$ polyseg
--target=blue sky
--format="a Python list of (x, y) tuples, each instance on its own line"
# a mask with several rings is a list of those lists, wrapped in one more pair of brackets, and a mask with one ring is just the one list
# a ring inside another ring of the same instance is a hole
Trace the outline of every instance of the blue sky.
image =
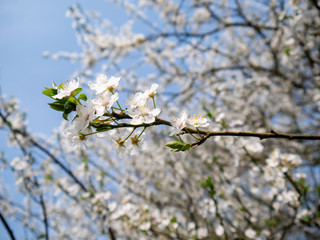
[(47, 106), (48, 98), (40, 93), (45, 86), (50, 86), (53, 79), (56, 83), (65, 82), (79, 66), (79, 64), (61, 60), (57, 61), (43, 58), (42, 53), (47, 50), (53, 53), (61, 50), (71, 52), (80, 50), (77, 44), (74, 29), (71, 27), (72, 19), (66, 17), (65, 14), (69, 6), (75, 3), (79, 3), (84, 9), (97, 10), (101, 12), (103, 16), (110, 18), (114, 22), (119, 22), (119, 16), (123, 15), (117, 7), (105, 1), (101, 0), (86, 1), (86, 0), (79, 1), (25, 0), (0, 0), (0, 7), (0, 83), (1, 91), (7, 96), (14, 96), (20, 99), (21, 109), (28, 111), (28, 120), (29, 126), (32, 132), (44, 132), (49, 134), (54, 127), (58, 127), (61, 121), (61, 116)]
[[(42, 53), (46, 50), (53, 53), (59, 51), (80, 51), (76, 41), (75, 33), (71, 25), (72, 19), (66, 17), (65, 14), (69, 6), (78, 3), (85, 9), (100, 11), (103, 16), (112, 19), (115, 23), (124, 22), (119, 19), (125, 15), (117, 7), (103, 0), (84, 0), (74, 1), (62, 0), (58, 1), (46, 0), (0, 0), (0, 84), (1, 92), (8, 97), (12, 96), (17, 97), (20, 101), (20, 109), (28, 112), (27, 118), (29, 129), (33, 132), (42, 132), (49, 135), (53, 128), (57, 128), (60, 124), (62, 119), (61, 114), (55, 111), (51, 110), (47, 104), (49, 99), (41, 93), (45, 85), (50, 87), (52, 79), (57, 83), (63, 82), (68, 79), (77, 68), (79, 68), (79, 64), (71, 63), (67, 61), (60, 60), (56, 61), (42, 58)], [(10, 158), (20, 153), (14, 149), (9, 149), (5, 147), (7, 140), (3, 131), (0, 131), (0, 151), (6, 151), (6, 157)], [(3, 228), (2, 223), (0, 223), (0, 240), (9, 239)], [(7, 184), (14, 184), (12, 176), (8, 176), (5, 180)], [(17, 226), (10, 221), (16, 231)]]

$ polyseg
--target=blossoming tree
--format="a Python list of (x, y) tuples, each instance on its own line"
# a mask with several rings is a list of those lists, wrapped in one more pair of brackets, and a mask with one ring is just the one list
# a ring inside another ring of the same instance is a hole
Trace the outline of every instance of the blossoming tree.
[(71, 7), (67, 14), (72, 18), (82, 53), (45, 53), (48, 58), (64, 58), (83, 62), (82, 67), (70, 81), (46, 87), (42, 94), (47, 94), (50, 108), (62, 113), (63, 121), (60, 128), (53, 131), (51, 138), (43, 139), (29, 132), (15, 100), (1, 98), (0, 113), (0, 126), (8, 135), (9, 143), (20, 149), (22, 153), (12, 160), (2, 157), (1, 168), (15, 173), (17, 186), (25, 200), (23, 204), (11, 198), (9, 190), (2, 185), (0, 189), (0, 219), (8, 236), (15, 240), (15, 234), (6, 219), (12, 218), (19, 222), (32, 237), (40, 239), (292, 239), (315, 239), (320, 237), (320, 153), (319, 149), (320, 131), (320, 31), (320, 2), (316, 0), (286, 1), (195, 0), (191, 1), (145, 0), (135, 1), (113, 0), (127, 11), (129, 21), (120, 29), (115, 29), (109, 21), (101, 18), (97, 13), (87, 12), (77, 5)]

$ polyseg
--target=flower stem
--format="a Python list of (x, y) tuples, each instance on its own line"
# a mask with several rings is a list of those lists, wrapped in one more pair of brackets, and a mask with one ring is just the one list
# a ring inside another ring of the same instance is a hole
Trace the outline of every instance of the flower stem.
[(199, 138), (198, 138), (192, 134), (189, 130), (185, 128), (186, 131), (193, 137), (197, 140), (199, 140)]
[(136, 128), (133, 128), (133, 130), (131, 132), (123, 141), (124, 142), (132, 135)]
[(138, 138), (139, 140), (140, 137), (146, 129), (148, 127), (144, 127), (144, 128), (139, 135)]
[(154, 108), (156, 108), (156, 106), (154, 96), (152, 97)]
[(118, 101), (118, 99), (116, 102), (118, 106), (120, 111), (121, 111), (121, 113), (124, 111), (121, 107)]

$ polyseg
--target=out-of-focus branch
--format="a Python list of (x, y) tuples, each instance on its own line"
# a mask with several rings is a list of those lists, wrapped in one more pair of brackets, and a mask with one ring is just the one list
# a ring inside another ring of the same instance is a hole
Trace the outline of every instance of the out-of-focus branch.
[[(0, 112), (0, 117), (3, 121), (9, 128), (11, 132), (15, 135), (15, 134), (19, 134), (25, 137), (28, 137), (33, 146), (34, 146), (39, 149), (52, 159), (55, 163), (65, 171), (81, 188), (83, 191), (87, 191), (86, 187), (84, 185), (67, 167), (52, 154), (45, 148), (33, 139), (27, 135), (29, 134), (25, 132), (21, 132), (21, 131), (16, 129), (12, 129), (11, 125), (8, 121), (6, 117)], [(24, 151), (26, 150), (22, 147), (21, 146), (22, 151)]]
[(0, 218), (3, 224), (11, 239), (11, 240), (15, 240), (17, 238), (15, 238), (13, 233), (11, 229), (6, 220), (1, 211), (0, 212)]

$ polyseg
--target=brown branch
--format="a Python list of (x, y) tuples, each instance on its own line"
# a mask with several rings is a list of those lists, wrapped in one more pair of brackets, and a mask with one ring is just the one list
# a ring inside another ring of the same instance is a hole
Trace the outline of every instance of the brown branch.
[[(200, 138), (198, 142), (193, 144), (196, 146), (201, 144), (211, 137), (216, 136), (223, 136), (246, 137), (256, 137), (260, 139), (260, 140), (273, 138), (274, 139), (300, 140), (320, 140), (320, 135), (289, 134), (285, 133), (280, 133), (273, 130), (270, 132), (260, 133), (244, 131), (209, 131), (197, 129), (193, 128), (185, 127), (180, 134), (203, 134), (204, 136)], [(101, 130), (106, 130), (118, 128), (133, 127), (133, 128), (148, 127), (160, 125), (172, 126), (171, 122), (158, 118), (154, 122), (149, 124), (144, 123), (136, 125), (131, 124), (127, 123), (120, 123), (116, 125), (107, 123), (99, 122), (94, 122), (90, 124), (93, 128), (98, 128)], [(131, 119), (130, 115), (124, 114), (112, 113), (106, 116), (117, 118), (115, 119)]]
[(14, 234), (13, 233), (5, 218), (2, 214), (0, 210), (0, 218), (3, 223), (5, 228), (9, 235), (11, 239), (11, 240), (15, 240)]
[[(201, 130), (197, 131), (196, 129), (188, 128), (184, 128), (186, 129), (182, 129), (192, 133), (198, 133), (198, 132), (205, 135), (205, 138), (207, 138), (215, 136), (228, 136), (249, 137), (256, 137), (261, 139), (259, 140), (274, 138), (286, 139), (291, 140), (320, 140), (320, 135), (313, 135), (293, 134), (288, 134), (276, 132), (272, 130), (271, 131), (270, 133), (261, 133), (242, 131), (209, 131)], [(183, 133), (186, 134), (187, 132)]]

